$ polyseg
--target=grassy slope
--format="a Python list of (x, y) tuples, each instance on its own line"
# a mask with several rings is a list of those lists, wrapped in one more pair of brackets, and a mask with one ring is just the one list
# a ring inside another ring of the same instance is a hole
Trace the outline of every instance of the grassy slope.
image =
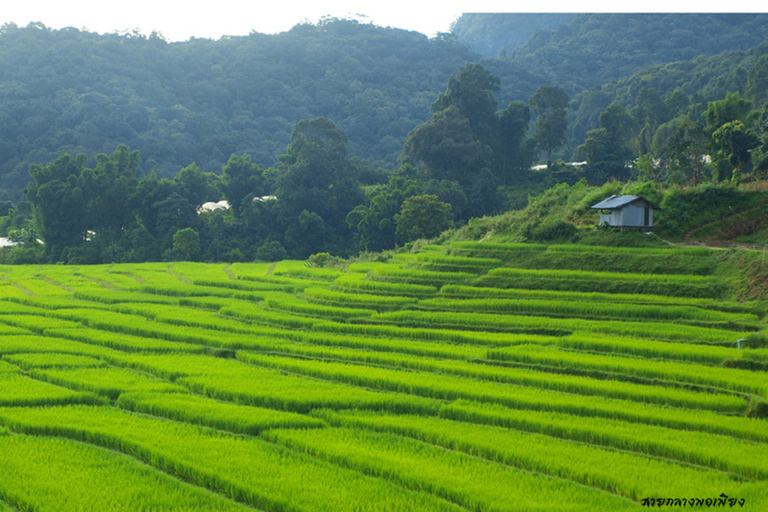
[[(768, 182), (756, 182), (737, 187), (704, 185), (687, 189), (658, 189), (651, 183), (631, 183), (610, 182), (600, 187), (588, 186), (584, 181), (573, 185), (561, 184), (529, 199), (528, 206), (496, 216), (473, 219), (466, 225), (441, 237), (441, 242), (476, 241), (505, 243), (514, 242), (549, 244), (577, 244), (616, 247), (667, 247), (671, 245), (704, 245), (720, 249), (717, 268), (731, 285), (732, 297), (749, 300), (768, 300), (768, 284), (765, 278), (763, 250), (768, 241), (768, 218), (765, 213), (768, 202)], [(632, 230), (612, 231), (597, 228), (598, 213), (589, 206), (613, 194), (641, 195), (665, 208), (656, 212), (653, 233)], [(724, 250), (737, 247), (745, 250)]]
[[(766, 407), (765, 301), (735, 302), (753, 289), (762, 266), (755, 252), (678, 248), (621, 248), (577, 245), (493, 244), (507, 236), (498, 226), (484, 241), (425, 246), (387, 261), (329, 268), (308, 268), (302, 263), (210, 265), (189, 263), (74, 267), (4, 267), (0, 305), (0, 385), (0, 436), (56, 436), (91, 445), (96, 465), (104, 448), (121, 453), (189, 500), (196, 497), (185, 481), (219, 499), (268, 510), (359, 510), (364, 500), (368, 510), (507, 510), (511, 492), (523, 511), (541, 509), (540, 498), (549, 510), (584, 508), (611, 510), (639, 508), (642, 498), (713, 498), (723, 493), (746, 502), (745, 511), (767, 507), (768, 419), (747, 417)], [(0, 501), (41, 511), (49, 500), (34, 488), (22, 496), (0, 481)], [(673, 293), (692, 283), (715, 283), (710, 296), (693, 298)], [(22, 383), (32, 379), (64, 397), (45, 402)], [(605, 283), (620, 283), (628, 293), (593, 292)], [(628, 244), (655, 238), (618, 233)], [(573, 212), (590, 191), (566, 200)], [(660, 308), (682, 312), (678, 321), (658, 314)], [(653, 282), (655, 295), (631, 293)], [(43, 447), (29, 441), (29, 450), (42, 457)], [(633, 311), (633, 315), (615, 314), (619, 304)], [(734, 346), (735, 338), (748, 338), (740, 351)]]

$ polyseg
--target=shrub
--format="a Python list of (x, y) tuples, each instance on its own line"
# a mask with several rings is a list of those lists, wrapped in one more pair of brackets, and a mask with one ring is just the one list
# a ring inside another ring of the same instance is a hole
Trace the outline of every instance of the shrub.
[(320, 252), (311, 255), (306, 262), (306, 266), (310, 268), (320, 268), (325, 267), (329, 263), (331, 259), (331, 255), (327, 252)]
[(287, 251), (278, 241), (272, 240), (267, 240), (256, 249), (255, 258), (262, 261), (272, 262), (287, 259), (288, 255)]
[(577, 227), (571, 223), (562, 220), (546, 219), (544, 222), (530, 229), (530, 233), (529, 237), (536, 242), (566, 242), (570, 240), (577, 234)]
[(185, 228), (177, 231), (173, 236), (173, 250), (181, 254), (186, 261), (194, 260), (200, 252), (200, 236), (193, 228)]

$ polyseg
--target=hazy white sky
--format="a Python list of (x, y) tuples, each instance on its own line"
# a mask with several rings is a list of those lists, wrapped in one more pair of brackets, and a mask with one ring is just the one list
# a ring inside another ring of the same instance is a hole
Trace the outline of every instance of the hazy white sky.
[[(650, 0), (620, 4), (603, 0), (582, 0), (578, 2), (562, 0), (505, 1), (501, 0), (390, 0), (386, 1), (346, 0), (137, 0), (116, 2), (111, 0), (0, 0), (0, 24), (11, 22), (23, 27), (31, 22), (41, 22), (50, 28), (74, 27), (100, 33), (124, 32), (136, 29), (147, 35), (156, 30), (169, 40), (180, 41), (193, 37), (217, 39), (223, 35), (245, 35), (251, 32), (274, 33), (282, 32), (303, 21), (317, 22), (322, 16), (354, 17), (361, 13), (366, 18), (358, 18), (379, 25), (418, 31), (430, 36), (449, 31), (451, 23), (465, 12), (592, 12), (621, 11), (625, 12), (716, 11), (724, 9), (722, 0), (700, 0), (696, 2), (673, 0)], [(749, 12), (757, 8), (753, 1), (731, 0), (724, 8)]]

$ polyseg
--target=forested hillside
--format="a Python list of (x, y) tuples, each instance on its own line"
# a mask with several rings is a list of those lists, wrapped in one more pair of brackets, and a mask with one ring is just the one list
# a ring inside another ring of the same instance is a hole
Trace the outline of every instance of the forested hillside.
[(509, 53), (513, 49), (526, 44), (533, 34), (540, 30), (555, 29), (561, 24), (568, 24), (575, 14), (564, 13), (466, 13), (457, 19), (451, 28), (451, 33), (457, 36), (459, 40), (468, 45), (475, 51), (487, 57), (495, 57)]
[(555, 31), (540, 31), (524, 46), (514, 51), (511, 57), (516, 63), (547, 70), (554, 78), (575, 88), (588, 88), (619, 77), (626, 76), (644, 67), (672, 61), (689, 60), (701, 55), (712, 55), (731, 50), (747, 50), (765, 41), (768, 34), (768, 15), (750, 14), (730, 14), (724, 15), (704, 14), (593, 14), (577, 16), (568, 25), (560, 25)]
[[(482, 58), (451, 33), (431, 39), (417, 33), (334, 19), (300, 25), (285, 33), (170, 43), (155, 34), (98, 35), (73, 29), (51, 30), (36, 23), (25, 28), (7, 25), (0, 30), (0, 233), (25, 246), (0, 253), (1, 261), (12, 263), (44, 261), (78, 263), (192, 259), (229, 261), (299, 259), (325, 252), (339, 256), (389, 249), (468, 224), (471, 219), (523, 208), (534, 197), (559, 184), (637, 182), (637, 189), (675, 197), (679, 188), (733, 187), (758, 183), (768, 177), (768, 43), (755, 17), (728, 15), (584, 15), (552, 32), (540, 31), (524, 46), (500, 58)], [(685, 39), (685, 46), (651, 42), (664, 31)], [(708, 36), (683, 37), (692, 22)]]
[(161, 176), (171, 176), (194, 161), (206, 171), (219, 172), (232, 153), (247, 153), (257, 162), (270, 165), (285, 150), (294, 123), (302, 119), (322, 116), (332, 118), (350, 136), (350, 153), (392, 167), (408, 132), (429, 117), (429, 108), (449, 76), (475, 57), (465, 46), (449, 40), (428, 38), (418, 33), (377, 27), (350, 21), (333, 20), (316, 25), (302, 24), (283, 34), (224, 38), (217, 41), (196, 39), (181, 43), (169, 43), (157, 36), (99, 35), (74, 29), (52, 30), (38, 24), (22, 28), (6, 25), (0, 31), (0, 186), (16, 191), (27, 184), (29, 163), (47, 163), (62, 153), (111, 153), (121, 142), (141, 151), (143, 170), (156, 169)]
[[(479, 62), (501, 79), (496, 96), (503, 109), (510, 101), (527, 101), (540, 85), (560, 85), (573, 99), (580, 92), (629, 75), (649, 66), (755, 47), (767, 38), (767, 15), (581, 15), (555, 30), (537, 32), (529, 42), (502, 58), (484, 58), (470, 50), (479, 23), (494, 23), (501, 38), (507, 18), (465, 17), (457, 22), (454, 33), (431, 39), (417, 33), (334, 19), (300, 25), (285, 33), (170, 43), (155, 35), (99, 35), (74, 29), (52, 30), (38, 24), (22, 28), (7, 24), (0, 29), (0, 186), (14, 200), (28, 181), (29, 164), (50, 162), (62, 152), (94, 154), (112, 152), (120, 143), (142, 152), (141, 171), (157, 170), (160, 176), (170, 176), (194, 161), (207, 172), (219, 172), (231, 154), (249, 154), (255, 162), (270, 166), (286, 147), (294, 123), (304, 118), (329, 117), (349, 137), (349, 153), (386, 168), (394, 168), (407, 133), (430, 117), (429, 107), (450, 76), (468, 62)], [(607, 104), (599, 99), (581, 103), (578, 124), (591, 123), (573, 133), (577, 135), (597, 126), (597, 117)], [(567, 149), (584, 142), (573, 136)], [(738, 91), (728, 82), (720, 90)]]

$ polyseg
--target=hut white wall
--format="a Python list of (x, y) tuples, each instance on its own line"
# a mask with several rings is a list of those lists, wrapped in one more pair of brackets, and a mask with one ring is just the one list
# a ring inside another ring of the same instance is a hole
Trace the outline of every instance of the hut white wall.
[[(645, 204), (640, 202), (636, 204), (627, 204), (621, 208), (612, 210), (608, 213), (600, 213), (599, 220), (600, 225), (606, 224), (619, 227), (623, 226), (630, 227), (646, 227), (645, 220)], [(649, 222), (647, 226), (653, 226), (653, 209), (649, 206)]]

